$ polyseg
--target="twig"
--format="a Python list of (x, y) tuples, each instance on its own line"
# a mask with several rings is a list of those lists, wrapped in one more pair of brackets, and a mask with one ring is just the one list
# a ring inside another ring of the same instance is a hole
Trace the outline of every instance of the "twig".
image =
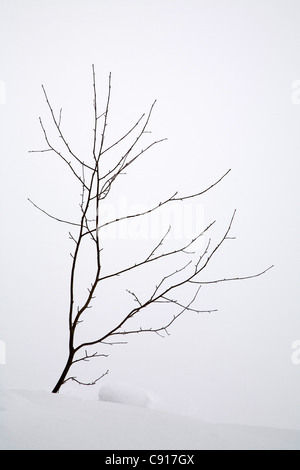
[(99, 377), (93, 381), (91, 382), (85, 383), (87, 382), (83, 382), (77, 379), (78, 378), (73, 376), (68, 378), (62, 383), (64, 384), (71, 380), (72, 381), (76, 382), (77, 384), (86, 386), (90, 386), (97, 385), (95, 384), (99, 381), (109, 373), (109, 370), (108, 370)]
[(227, 278), (213, 280), (207, 281), (188, 281), (191, 283), (201, 285), (214, 284), (222, 282), (235, 281), (247, 280), (256, 278), (262, 276), (274, 267), (274, 265), (271, 265), (266, 269), (260, 272), (253, 275), (244, 276)]
[(61, 131), (60, 124), (56, 120), (54, 112), (47, 95), (44, 85), (42, 85), (42, 89), (49, 109), (52, 117), (52, 119), (58, 131), (59, 135), (66, 147), (68, 151), (77, 162), (81, 164), (85, 164), (83, 165), (91, 170), (93, 170), (93, 168), (86, 164), (80, 159), (76, 156), (76, 155), (71, 149), (64, 136)]
[(97, 357), (103, 357), (107, 358), (109, 356), (106, 354), (100, 354), (96, 353), (92, 354), (89, 355), (86, 350), (85, 352), (85, 356), (76, 360), (73, 360), (73, 364), (74, 364), (78, 362), (84, 361), (84, 362)]
[(68, 221), (64, 219), (60, 219), (50, 214), (38, 206), (29, 198), (26, 199), (37, 209), (42, 212), (49, 217), (59, 222), (75, 226), (79, 227), (82, 225), (80, 224)]
[(149, 258), (149, 256), (140, 262), (118, 271), (99, 278), (99, 282), (113, 277), (120, 276), (120, 275), (137, 268), (139, 267), (158, 260), (163, 258), (177, 254), (181, 252), (182, 252), (188, 248), (193, 244), (209, 230), (215, 222), (215, 221), (211, 223), (199, 234), (188, 243), (186, 245), (179, 248), (162, 254), (155, 257)]

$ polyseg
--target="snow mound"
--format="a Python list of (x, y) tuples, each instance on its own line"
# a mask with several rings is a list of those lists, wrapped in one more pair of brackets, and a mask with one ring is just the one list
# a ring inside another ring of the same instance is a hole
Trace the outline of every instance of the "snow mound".
[(123, 404), (135, 406), (142, 407), (146, 408), (151, 406), (154, 401), (154, 396), (150, 394), (147, 390), (130, 384), (113, 382), (102, 385), (99, 390), (98, 397), (100, 401)]
[(85, 401), (60, 395), (55, 395), (48, 392), (0, 390), (0, 450), (154, 450), (264, 450), (300, 450), (300, 431), (247, 426), (209, 424), (199, 420), (151, 409), (98, 401)]

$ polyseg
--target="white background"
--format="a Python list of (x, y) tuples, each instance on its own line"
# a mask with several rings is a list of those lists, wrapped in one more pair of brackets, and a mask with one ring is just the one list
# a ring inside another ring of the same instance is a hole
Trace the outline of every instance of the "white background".
[[(55, 222), (33, 208), (27, 197), (59, 217), (73, 217), (78, 207), (78, 190), (62, 161), (50, 154), (29, 154), (28, 150), (44, 148), (43, 138), (38, 119), (40, 115), (51, 125), (40, 85), (45, 85), (54, 108), (64, 110), (63, 118), (68, 140), (81, 155), (90, 154), (92, 145), (92, 63), (96, 67), (99, 98), (105, 98), (108, 76), (112, 71), (111, 139), (116, 138), (158, 99), (151, 125), (154, 139), (168, 137), (168, 141), (147, 154), (115, 188), (115, 198), (126, 197), (129, 205), (155, 203), (177, 191), (184, 195), (204, 189), (231, 168), (231, 172), (221, 184), (196, 202), (204, 213), (206, 224), (217, 218), (218, 228), (212, 235), (215, 243), (226, 228), (234, 208), (237, 212), (232, 233), (238, 239), (227, 242), (207, 270), (205, 279), (254, 274), (273, 264), (274, 268), (264, 276), (250, 281), (219, 284), (203, 289), (198, 300), (199, 309), (219, 308), (215, 315), (186, 313), (170, 331), (171, 337), (145, 336), (131, 337), (128, 345), (111, 347), (109, 358), (88, 364), (82, 373), (92, 379), (109, 368), (111, 374), (103, 380), (124, 381), (147, 388), (163, 398), (165, 408), (198, 415), (203, 420), (300, 428), (300, 366), (292, 363), (292, 343), (300, 338), (299, 293), (299, 195), (300, 105), (296, 80), (300, 79), (300, 35), (299, 22), (300, 6), (297, 0), (240, 1), (228, 0), (155, 0), (149, 1), (119, 0), (35, 0), (2, 0), (0, 8), (0, 80), (5, 86), (5, 98), (0, 105), (1, 147), (1, 323), (0, 338), (6, 345), (6, 365), (0, 365), (3, 385), (17, 388), (52, 389), (63, 367), (67, 351), (68, 284), (72, 245), (68, 237), (68, 227)], [(93, 334), (96, 320), (101, 328), (107, 324), (110, 308), (116, 315), (131, 300), (118, 283), (106, 285), (90, 330), (86, 334)], [(128, 240), (125, 252), (112, 244), (107, 252), (107, 271), (118, 263), (123, 255), (138, 256), (142, 241)], [(150, 274), (144, 273), (140, 281), (140, 289), (147, 288)], [(87, 397), (98, 392), (79, 388), (75, 392)]]

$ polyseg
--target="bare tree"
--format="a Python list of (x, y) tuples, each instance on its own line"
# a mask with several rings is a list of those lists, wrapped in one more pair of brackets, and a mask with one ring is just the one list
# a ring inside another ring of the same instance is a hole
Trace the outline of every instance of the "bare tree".
[[(117, 180), (140, 157), (165, 139), (156, 140), (141, 148), (145, 135), (150, 133), (148, 129), (155, 102), (151, 106), (149, 112), (141, 116), (128, 131), (110, 145), (106, 144), (106, 139), (111, 97), (111, 73), (109, 76), (108, 89), (104, 113), (99, 113), (98, 108), (95, 69), (93, 65), (93, 133), (92, 150), (87, 162), (72, 151), (62, 128), (62, 108), (56, 115), (43, 85), (42, 88), (55, 130), (62, 143), (63, 150), (51, 143), (48, 133), (41, 118), (39, 120), (46, 144), (46, 148), (29, 152), (53, 152), (68, 166), (80, 189), (80, 217), (76, 222), (56, 217), (29, 200), (36, 208), (54, 220), (68, 225), (76, 230), (76, 234), (69, 232), (70, 238), (75, 245), (72, 260), (70, 279), (68, 323), (69, 329), (69, 350), (67, 360), (53, 392), (57, 393), (63, 384), (71, 380), (83, 385), (92, 385), (98, 382), (108, 371), (89, 383), (85, 383), (70, 374), (70, 369), (76, 363), (107, 355), (96, 352), (88, 352), (90, 347), (99, 347), (103, 345), (125, 343), (124, 338), (131, 334), (150, 333), (163, 335), (182, 314), (187, 311), (199, 313), (205, 312), (194, 306), (202, 284), (207, 284), (258, 277), (271, 268), (250, 276), (202, 281), (199, 276), (203, 272), (225, 241), (231, 238), (230, 233), (235, 214), (235, 210), (224, 234), (214, 246), (210, 238), (201, 252), (193, 251), (198, 239), (207, 234), (215, 222), (211, 223), (191, 240), (174, 249), (165, 248), (171, 227), (151, 249), (147, 255), (138, 261), (108, 274), (103, 274), (102, 263), (103, 244), (102, 235), (103, 229), (114, 224), (118, 224), (125, 220), (141, 218), (175, 202), (196, 198), (210, 190), (223, 180), (230, 170), (207, 188), (189, 195), (179, 196), (177, 192), (146, 210), (102, 222), (100, 209), (103, 202), (109, 195)], [(141, 267), (145, 268), (160, 260), (174, 257), (179, 254), (184, 255), (185, 262), (178, 265), (177, 269), (171, 269), (167, 275), (161, 275), (151, 293), (146, 300), (141, 300), (135, 292), (126, 290), (135, 302), (135, 307), (129, 311), (125, 311), (120, 322), (104, 334), (94, 332), (94, 337), (78, 343), (76, 335), (78, 327), (83, 321), (85, 312), (92, 307), (92, 301), (100, 284)], [(95, 263), (94, 272), (91, 272), (92, 281), (85, 298), (80, 305), (76, 304), (76, 288), (75, 277), (80, 269), (79, 258), (88, 243), (92, 245)], [(175, 312), (160, 324), (149, 327), (132, 328), (130, 321), (146, 309), (155, 305), (173, 305)], [(117, 158), (113, 157), (110, 170), (104, 171), (99, 167), (104, 155), (116, 148), (120, 148), (120, 144), (126, 145), (126, 151), (122, 150)], [(189, 284), (195, 289), (188, 302), (175, 299), (174, 292)], [(204, 310), (210, 312), (215, 310)]]

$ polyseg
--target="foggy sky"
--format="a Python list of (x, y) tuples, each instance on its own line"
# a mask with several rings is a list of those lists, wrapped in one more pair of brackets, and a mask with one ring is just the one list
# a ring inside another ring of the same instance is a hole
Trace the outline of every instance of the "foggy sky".
[[(68, 228), (44, 216), (27, 201), (28, 197), (59, 217), (75, 215), (78, 207), (78, 191), (67, 169), (54, 155), (27, 153), (45, 146), (38, 120), (39, 115), (50, 125), (49, 116), (41, 88), (43, 83), (56, 110), (63, 108), (63, 120), (69, 141), (82, 156), (91, 151), (92, 121), (92, 63), (96, 66), (99, 100), (105, 99), (109, 71), (112, 75), (111, 138), (117, 137), (157, 100), (151, 126), (153, 139), (169, 138), (146, 155), (116, 187), (113, 204), (147, 207), (177, 192), (183, 195), (199, 191), (213, 183), (231, 167), (231, 172), (218, 186), (193, 203), (192, 209), (207, 223), (218, 220), (212, 237), (215, 244), (226, 227), (233, 211), (237, 210), (232, 232), (236, 239), (223, 246), (205, 274), (205, 280), (251, 275), (275, 264), (265, 276), (247, 281), (204, 286), (198, 300), (198, 308), (219, 310), (214, 315), (186, 313), (170, 331), (171, 337), (145, 336), (131, 337), (128, 345), (111, 347), (108, 360), (90, 363), (84, 373), (92, 377), (110, 368), (110, 375), (103, 380), (124, 381), (147, 388), (162, 398), (164, 408), (192, 414), (209, 421), (300, 428), (300, 365), (292, 362), (293, 343), (300, 339), (299, 294), (299, 247), (300, 57), (299, 1), (295, 0), (215, 0), (154, 0), (150, 1), (92, 0), (1, 0), (0, 22), (1, 216), (1, 322), (0, 339), (6, 350), (6, 365), (0, 364), (1, 381), (7, 387), (51, 390), (60, 375), (67, 353), (68, 284), (72, 246), (68, 237)], [(112, 240), (107, 251), (108, 270), (128, 255), (135, 257), (144, 242), (151, 243), (146, 234), (139, 242), (133, 236), (124, 249), (118, 239)], [(108, 322), (104, 310), (117, 313), (123, 305), (124, 291), (109, 283), (103, 296), (100, 318), (101, 328)], [(140, 292), (146, 292), (150, 274), (145, 273), (139, 280)], [(77, 389), (80, 396), (97, 396), (97, 390)]]

